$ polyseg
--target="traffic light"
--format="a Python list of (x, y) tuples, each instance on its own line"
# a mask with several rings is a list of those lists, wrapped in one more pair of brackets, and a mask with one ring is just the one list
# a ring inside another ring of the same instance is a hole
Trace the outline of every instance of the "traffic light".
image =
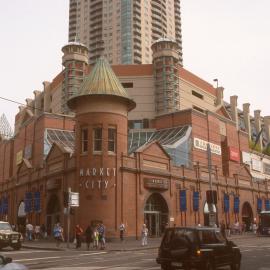
[(64, 207), (68, 207), (69, 201), (69, 192), (65, 191), (63, 193), (63, 201)]
[(211, 190), (207, 190), (206, 193), (206, 200), (208, 204), (217, 204), (217, 193), (214, 189), (213, 191)]

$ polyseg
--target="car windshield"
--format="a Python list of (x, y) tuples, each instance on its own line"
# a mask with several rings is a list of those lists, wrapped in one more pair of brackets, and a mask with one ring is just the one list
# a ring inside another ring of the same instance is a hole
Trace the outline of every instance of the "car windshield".
[(0, 223), (0, 230), (12, 230), (12, 229), (9, 223)]

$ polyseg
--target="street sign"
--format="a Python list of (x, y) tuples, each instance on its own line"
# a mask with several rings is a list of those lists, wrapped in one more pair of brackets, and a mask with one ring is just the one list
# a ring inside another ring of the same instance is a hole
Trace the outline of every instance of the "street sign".
[(209, 226), (214, 227), (216, 224), (216, 213), (214, 212), (209, 212)]
[(69, 206), (72, 207), (79, 207), (79, 193), (74, 192), (70, 192), (69, 195)]

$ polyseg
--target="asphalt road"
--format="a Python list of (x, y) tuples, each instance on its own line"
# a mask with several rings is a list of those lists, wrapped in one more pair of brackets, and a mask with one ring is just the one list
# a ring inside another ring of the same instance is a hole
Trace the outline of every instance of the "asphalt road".
[[(0, 253), (12, 257), (14, 262), (21, 263), (32, 269), (78, 270), (91, 270), (100, 269), (104, 270), (108, 269), (113, 270), (156, 270), (161, 268), (155, 262), (157, 251), (156, 249), (136, 251), (110, 252), (104, 251), (88, 251), (81, 250), (59, 251), (52, 251), (30, 250), (26, 250), (14, 251), (4, 250)], [(234, 241), (239, 245), (243, 256), (241, 270), (270, 270), (270, 238), (248, 238)]]

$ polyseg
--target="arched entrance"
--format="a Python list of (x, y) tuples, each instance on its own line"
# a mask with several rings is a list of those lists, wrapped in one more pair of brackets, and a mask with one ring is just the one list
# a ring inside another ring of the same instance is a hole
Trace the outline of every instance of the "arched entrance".
[(149, 230), (149, 236), (156, 237), (160, 236), (163, 232), (168, 222), (168, 216), (169, 212), (167, 204), (165, 200), (160, 193), (153, 193), (148, 199), (146, 202), (144, 209), (144, 222), (147, 226)]
[(245, 202), (242, 207), (242, 222), (245, 223), (246, 230), (250, 230), (251, 225), (253, 221), (253, 213), (251, 205), (247, 202)]
[(206, 202), (203, 209), (204, 215), (204, 226), (210, 226), (210, 222), (212, 219), (212, 223), (218, 224), (217, 215), (217, 211), (216, 206), (215, 204), (211, 205), (213, 206), (213, 216), (211, 217), (210, 211), (209, 204)]
[(52, 233), (52, 232), (54, 224), (55, 224), (60, 221), (60, 218), (61, 210), (58, 196), (56, 194), (52, 194), (50, 197), (50, 198), (47, 205), (46, 218), (46, 224), (47, 232), (50, 236)]
[(22, 233), (24, 235), (25, 235), (26, 219), (25, 205), (24, 201), (21, 201), (18, 208), (17, 217), (17, 221), (18, 231)]

